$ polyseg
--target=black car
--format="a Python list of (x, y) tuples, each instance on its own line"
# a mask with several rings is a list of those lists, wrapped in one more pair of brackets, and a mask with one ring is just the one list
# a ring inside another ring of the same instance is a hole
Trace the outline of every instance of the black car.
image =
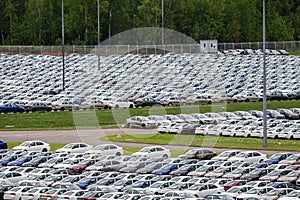
[(274, 92), (273, 92), (269, 95), (267, 96), (267, 100), (279, 100), (277, 101), (283, 100), (287, 100), (290, 98), (286, 95), (285, 95), (280, 91), (276, 91)]
[(196, 124), (187, 124), (183, 126), (182, 129), (181, 134), (193, 134), (191, 135), (195, 134), (196, 127), (197, 128), (202, 125)]
[(140, 107), (151, 106), (159, 106), (160, 104), (160, 103), (151, 98), (139, 98), (137, 99), (133, 102), (136, 108)]
[(0, 106), (0, 113), (15, 113), (19, 112), (21, 113), (25, 111), (26, 110), (22, 107), (17, 105), (9, 104), (4, 104)]
[(0, 141), (0, 149), (7, 149), (8, 147), (7, 143), (5, 141), (1, 140)]
[(191, 150), (190, 150), (184, 154), (180, 156), (180, 158), (191, 159), (199, 159), (206, 160), (210, 159), (215, 156), (216, 156), (216, 152), (210, 151), (212, 150), (202, 149), (193, 149)]
[(24, 104), (24, 108), (26, 112), (30, 112), (45, 111), (49, 112), (52, 111), (52, 107), (49, 106), (42, 102), (31, 102), (29, 103), (25, 105)]
[(292, 112), (291, 110), (287, 109), (277, 109), (277, 110), (280, 114), (284, 115), (286, 119), (290, 119), (292, 120), (296, 119), (299, 119), (299, 115)]

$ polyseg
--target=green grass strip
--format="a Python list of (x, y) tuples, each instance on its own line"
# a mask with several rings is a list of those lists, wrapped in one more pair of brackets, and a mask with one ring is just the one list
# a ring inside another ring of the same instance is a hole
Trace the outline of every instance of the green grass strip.
[[(167, 114), (177, 114), (184, 113), (188, 114), (195, 113), (218, 112), (225, 110), (232, 111), (262, 110), (262, 102), (253, 102), (247, 103), (244, 102), (240, 103), (217, 104), (207, 105), (196, 105), (176, 107), (152, 107), (129, 109), (121, 109), (89, 111), (86, 110), (82, 111), (49, 112), (33, 113), (0, 114), (0, 130), (50, 130), (52, 129), (57, 130), (81, 128), (103, 128), (120, 126), (124, 124), (127, 118), (137, 115), (142, 116), (146, 116), (154, 114), (162, 115)], [(268, 109), (287, 108), (300, 107), (300, 100), (296, 101), (272, 101), (267, 103)]]
[[(155, 144), (168, 145), (166, 144), (175, 145), (183, 145), (199, 147), (203, 146), (212, 147), (226, 148), (257, 149), (262, 149), (263, 141), (262, 139), (258, 138), (231, 137), (217, 137), (213, 136), (193, 135), (168, 134), (161, 134), (136, 134), (132, 135), (126, 134), (121, 135), (121, 138), (118, 138), (117, 135), (107, 136), (99, 139), (105, 140), (121, 142), (145, 143), (150, 144)], [(268, 139), (268, 150), (277, 150), (300, 151), (299, 140), (272, 139), (271, 139)]]

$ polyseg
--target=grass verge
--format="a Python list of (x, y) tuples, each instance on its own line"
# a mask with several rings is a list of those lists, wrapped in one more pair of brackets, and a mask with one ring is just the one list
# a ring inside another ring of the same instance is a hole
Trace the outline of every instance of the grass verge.
[[(92, 110), (75, 111), (55, 112), (27, 113), (5, 114), (0, 114), (0, 130), (49, 130), (53, 129), (57, 130), (81, 128), (102, 128), (119, 126), (125, 123), (126, 119), (134, 115), (147, 116), (153, 114), (163, 115), (166, 114), (175, 114), (184, 113), (188, 114), (192, 113), (219, 112), (224, 110), (231, 111), (235, 111), (239, 110), (243, 111), (252, 110), (262, 110), (262, 102), (255, 102), (247, 103), (244, 102), (240, 103), (217, 104), (207, 105), (198, 105), (175, 107), (153, 107), (130, 109), (96, 110), (98, 111)], [(296, 101), (274, 101), (268, 102), (268, 109), (287, 108), (300, 107), (300, 100)]]
[[(152, 144), (159, 144), (164, 145), (168, 144), (173, 145), (183, 145), (199, 147), (203, 146), (210, 147), (227, 148), (250, 149), (262, 149), (263, 140), (259, 138), (254, 138), (232, 137), (217, 137), (213, 136), (193, 135), (168, 134), (161, 134), (135, 134), (134, 135), (124, 134), (120, 139), (115, 135), (103, 137), (100, 139), (105, 140), (123, 142), (143, 143)], [(279, 150), (296, 151), (300, 151), (299, 140), (271, 139), (268, 139), (268, 146), (267, 150)]]

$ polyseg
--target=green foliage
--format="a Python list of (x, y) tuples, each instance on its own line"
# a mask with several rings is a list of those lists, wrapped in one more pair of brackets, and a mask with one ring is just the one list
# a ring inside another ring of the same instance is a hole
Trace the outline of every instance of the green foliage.
[[(262, 0), (100, 0), (101, 42), (109, 38), (109, 37), (130, 29), (144, 27), (162, 27), (162, 1), (164, 2), (164, 27), (178, 31), (191, 37), (196, 41), (203, 39), (217, 39), (221, 42), (246, 42), (261, 41), (262, 37)], [(0, 3), (0, 45), (55, 45), (61, 43), (61, 6), (62, 0), (2, 0)], [(65, 43), (72, 45), (93, 45), (97, 44), (98, 38), (98, 10), (97, 0), (64, 0), (65, 26)], [(279, 1), (281, 0), (266, 0), (266, 15), (267, 41), (279, 41), (300, 40), (300, 13), (299, 0)]]

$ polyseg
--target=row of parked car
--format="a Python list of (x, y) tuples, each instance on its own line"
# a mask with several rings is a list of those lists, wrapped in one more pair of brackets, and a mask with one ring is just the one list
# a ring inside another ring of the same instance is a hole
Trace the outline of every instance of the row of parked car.
[[(262, 56), (252, 54), (231, 56), (184, 54), (169, 53), (164, 55), (118, 55), (103, 57), (98, 70), (98, 57), (94, 55), (73, 54), (65, 57), (65, 91), (62, 87), (63, 81), (61, 68), (57, 67), (62, 65), (61, 57), (33, 55), (0, 55), (0, 96), (1, 104), (24, 106), (26, 111), (50, 110), (49, 106), (54, 110), (118, 108), (125, 108), (162, 105), (207, 104), (218, 102), (261, 101), (263, 88), (262, 67)], [(299, 61), (298, 56), (287, 56), (279, 55), (267, 57), (268, 84), (267, 95), (268, 100), (300, 99), (300, 95), (299, 76), (300, 78)], [(1, 112), (10, 112), (3, 107)], [(12, 112), (19, 112), (15, 108)]]
[[(157, 115), (151, 115), (147, 117), (143, 116), (135, 116), (131, 117), (126, 120), (126, 126), (130, 128), (157, 128), (157, 131), (161, 133), (189, 134), (202, 135), (227, 136), (252, 137), (263, 137), (263, 115), (262, 111), (252, 110), (247, 112), (245, 111), (226, 112), (214, 113), (206, 113), (202, 114), (198, 113), (190, 114), (165, 115), (161, 116)], [(292, 109), (287, 109), (267, 110), (267, 137), (271, 138), (294, 139), (300, 139), (300, 122), (299, 118), (300, 108), (294, 108)]]
[(113, 144), (104, 144), (94, 147), (85, 143), (71, 143), (53, 152), (49, 151), (49, 144), (42, 141), (26, 141), (10, 150), (0, 150), (0, 199), (43, 200), (57, 199), (59, 200), (128, 199), (156, 200), (183, 199), (226, 199), (230, 200), (237, 199), (300, 199), (300, 154), (288, 152), (276, 153), (267, 158), (266, 154), (256, 151), (227, 150), (218, 154), (210, 149), (204, 148), (191, 149), (184, 154), (176, 158), (171, 158), (171, 153), (167, 148), (160, 146), (148, 146), (131, 155), (125, 156), (122, 148)]

